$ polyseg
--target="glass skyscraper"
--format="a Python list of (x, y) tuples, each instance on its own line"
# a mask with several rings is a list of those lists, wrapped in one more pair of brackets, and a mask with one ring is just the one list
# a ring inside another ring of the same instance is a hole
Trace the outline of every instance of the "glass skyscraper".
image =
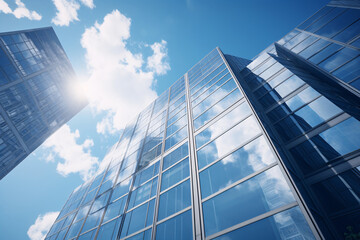
[(74, 95), (70, 88), (76, 79), (73, 69), (53, 29), (49, 28), (36, 29), (6, 33), (0, 33), (0, 180), (27, 156), (40, 145), (54, 132), (78, 112), (86, 105), (86, 101), (82, 100)]
[(360, 231), (360, 30), (360, 3), (355, 1), (332, 1), (284, 37), (266, 49), (251, 61), (222, 53), (220, 49), (216, 48), (178, 80), (173, 85), (126, 126), (118, 143), (110, 150), (104, 161), (110, 161), (106, 169), (100, 169), (98, 174), (73, 191), (45, 239), (167, 239), (227, 239), (358, 239)]

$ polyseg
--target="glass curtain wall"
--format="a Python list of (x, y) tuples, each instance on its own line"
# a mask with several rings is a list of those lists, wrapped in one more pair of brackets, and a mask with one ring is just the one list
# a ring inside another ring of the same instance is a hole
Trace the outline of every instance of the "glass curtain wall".
[[(133, 122), (127, 125), (119, 141), (106, 157), (111, 161), (106, 169), (100, 172), (90, 180), (74, 190), (45, 239), (214, 239), (237, 239), (242, 236), (248, 239), (258, 239), (264, 236), (271, 236), (275, 239), (290, 239), (295, 238), (312, 239), (316, 238), (309, 223), (309, 219), (281, 165), (269, 140), (233, 74), (219, 49), (215, 49), (197, 64), (140, 114)], [(245, 66), (251, 61), (243, 60)], [(261, 227), (262, 231), (253, 230)]]

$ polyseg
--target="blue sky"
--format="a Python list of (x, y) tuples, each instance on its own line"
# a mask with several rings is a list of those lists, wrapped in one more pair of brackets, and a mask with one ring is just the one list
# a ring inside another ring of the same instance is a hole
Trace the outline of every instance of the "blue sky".
[(208, 0), (204, 1), (185, 0), (183, 1), (87, 0), (0, 0), (0, 32), (4, 32), (39, 27), (52, 26), (57, 34), (77, 74), (82, 81), (81, 92), (86, 92), (91, 105), (84, 109), (10, 173), (0, 181), (0, 239), (41, 239), (56, 216), (55, 212), (60, 211), (70, 192), (98, 169), (107, 150), (116, 142), (126, 121), (130, 119), (209, 52), (218, 45), (224, 53), (251, 59), (273, 42), (279, 39), (328, 2), (326, 1), (296, 0), (288, 1), (283, 0), (221, 1)]

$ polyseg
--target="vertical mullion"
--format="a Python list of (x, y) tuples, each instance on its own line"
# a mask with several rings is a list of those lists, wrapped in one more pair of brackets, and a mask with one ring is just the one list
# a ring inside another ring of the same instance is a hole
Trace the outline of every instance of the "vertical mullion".
[(152, 228), (152, 232), (151, 239), (154, 240), (155, 240), (156, 236), (156, 226), (158, 215), (159, 204), (160, 198), (161, 184), (162, 176), (163, 160), (165, 148), (165, 144), (166, 132), (168, 117), (169, 113), (170, 101), (171, 91), (171, 87), (169, 90), (168, 101), (165, 120), (164, 125), (164, 130), (161, 151), (161, 157), (159, 161), (158, 180), (156, 196), (155, 200), (154, 211), (153, 221)]
[(189, 84), (188, 73), (185, 73), (185, 79), (186, 99), (188, 111), (187, 110), (188, 124), (188, 129), (189, 137), (188, 135), (189, 147), (190, 174), (191, 191), (192, 199), (192, 214), (194, 223), (193, 225), (194, 239), (199, 240), (204, 238), (203, 216), (202, 211), (201, 198), (199, 178), (197, 162), (196, 153), (195, 140), (194, 135), (193, 120), (191, 104), (191, 99), (190, 88)]

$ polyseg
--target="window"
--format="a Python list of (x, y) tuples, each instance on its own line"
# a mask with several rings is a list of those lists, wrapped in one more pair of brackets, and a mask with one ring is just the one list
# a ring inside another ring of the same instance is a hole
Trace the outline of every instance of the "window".
[(250, 108), (247, 103), (243, 103), (240, 105), (232, 110), (220, 119), (198, 134), (197, 134), (195, 138), (196, 140), (196, 144), (197, 148), (201, 147), (204, 144), (213, 139), (222, 133), (223, 133), (226, 128), (233, 126), (233, 125), (251, 114), (251, 112)]
[(188, 155), (188, 142), (186, 142), (175, 150), (173, 151), (169, 154), (164, 157), (163, 162), (163, 170), (167, 169), (168, 167), (182, 159)]
[(202, 198), (205, 198), (235, 182), (275, 162), (275, 159), (263, 136), (260, 137), (219, 161), (213, 165), (200, 172), (200, 179)]
[(295, 201), (289, 188), (278, 167), (274, 167), (242, 183), (203, 203), (203, 208), (205, 231), (205, 235), (209, 236), (217, 232), (267, 212), (293, 202)]
[(262, 133), (261, 132), (258, 126), (254, 117), (249, 117), (210, 143), (206, 145), (197, 152), (199, 169), (200, 169), (219, 158), (245, 143), (258, 134)]
[(218, 237), (214, 240), (244, 239), (251, 240), (266, 239), (305, 239), (310, 240), (315, 238), (312, 233), (312, 232), (298, 206), (285, 211), (284, 211), (241, 228)]
[(184, 179), (189, 176), (189, 159), (187, 158), (182, 161), (174, 166), (168, 169), (167, 171), (163, 172), (162, 176), (161, 191), (162, 191), (170, 187), (176, 183)]
[(171, 189), (160, 195), (159, 207), (158, 220), (159, 221), (185, 208), (191, 205), (191, 204), (190, 181), (188, 180)]
[(192, 222), (191, 210), (189, 210), (177, 216), (158, 225), (157, 227), (156, 236), (156, 240), (170, 240), (168, 239), (177, 240), (186, 240), (193, 239)]

